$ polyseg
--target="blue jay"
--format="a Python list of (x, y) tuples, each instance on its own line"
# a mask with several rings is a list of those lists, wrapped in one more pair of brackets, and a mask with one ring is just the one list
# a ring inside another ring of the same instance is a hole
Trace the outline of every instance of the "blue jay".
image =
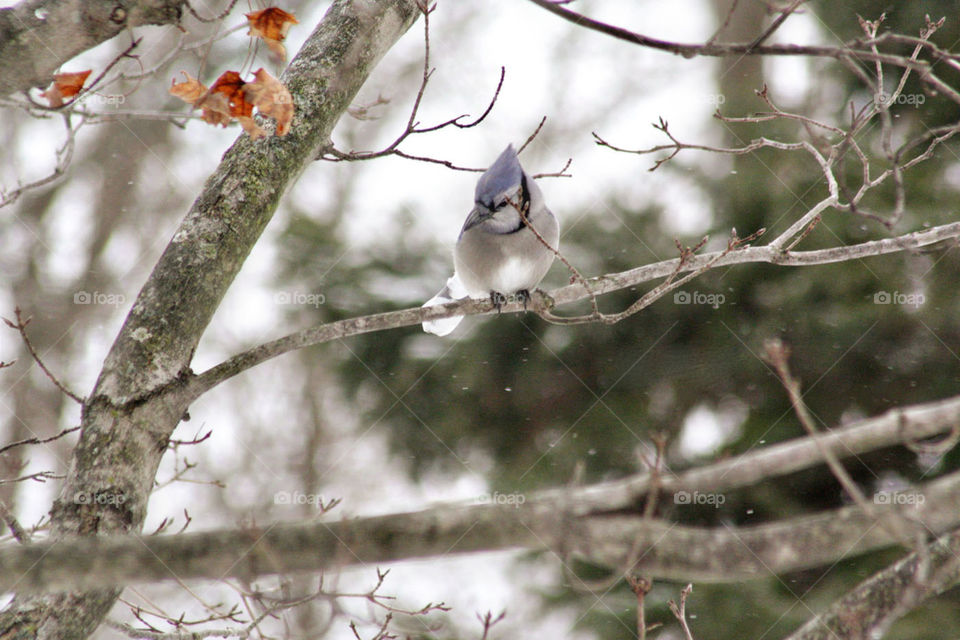
[[(546, 206), (539, 186), (523, 171), (513, 145), (509, 145), (480, 178), (476, 186), (474, 207), (467, 217), (454, 250), (455, 272), (441, 291), (423, 306), (441, 304), (466, 297), (480, 298), (489, 296), (498, 308), (514, 293), (524, 304), (529, 298), (529, 293), (543, 278), (553, 262), (559, 239), (559, 226), (556, 218)], [(423, 323), (424, 330), (440, 336), (450, 334), (462, 319), (462, 315)], [(546, 247), (523, 220), (517, 208), (521, 208), (530, 224), (551, 248)]]

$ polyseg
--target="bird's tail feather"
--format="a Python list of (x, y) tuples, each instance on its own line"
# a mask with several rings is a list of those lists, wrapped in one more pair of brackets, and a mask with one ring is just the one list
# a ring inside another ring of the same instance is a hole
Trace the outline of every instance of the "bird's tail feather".
[[(468, 293), (456, 274), (447, 279), (446, 285), (432, 298), (421, 306), (426, 307), (447, 303), (467, 297)], [(464, 316), (454, 316), (447, 318), (426, 321), (422, 323), (424, 331), (439, 336), (445, 336), (452, 332), (462, 320)]]

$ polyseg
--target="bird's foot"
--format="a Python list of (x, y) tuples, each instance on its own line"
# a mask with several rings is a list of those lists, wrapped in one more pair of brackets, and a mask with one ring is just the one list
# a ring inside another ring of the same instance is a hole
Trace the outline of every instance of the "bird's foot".
[(503, 305), (507, 303), (507, 297), (505, 294), (495, 291), (490, 291), (490, 300), (493, 305), (497, 310), (499, 314)]

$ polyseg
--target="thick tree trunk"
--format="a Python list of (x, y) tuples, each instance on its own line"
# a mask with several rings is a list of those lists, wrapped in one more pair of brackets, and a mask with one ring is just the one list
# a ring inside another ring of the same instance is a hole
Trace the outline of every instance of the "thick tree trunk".
[[(226, 154), (172, 239), (137, 298), (105, 362), (93, 391), (84, 404), (81, 436), (63, 489), (51, 512), (51, 536), (56, 539), (72, 535), (100, 535), (138, 532), (143, 524), (156, 470), (171, 435), (193, 398), (184, 386), (193, 352), (226, 291), (275, 210), (280, 197), (328, 141), (332, 129), (378, 61), (415, 20), (419, 12), (414, 0), (337, 0), (281, 78), (293, 94), (297, 111), (289, 135), (252, 142), (244, 133)], [(85, 638), (97, 627), (118, 596), (119, 589), (18, 597), (0, 617), (0, 638)]]

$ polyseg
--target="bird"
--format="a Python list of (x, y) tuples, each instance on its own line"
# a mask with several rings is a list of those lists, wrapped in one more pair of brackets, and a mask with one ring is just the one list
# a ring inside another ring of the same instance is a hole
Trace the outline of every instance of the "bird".
[[(475, 189), (474, 206), (467, 216), (453, 251), (455, 271), (441, 291), (422, 306), (427, 307), (468, 297), (479, 298), (489, 297), (498, 309), (513, 296), (526, 305), (532, 291), (543, 278), (553, 263), (559, 240), (559, 222), (547, 207), (541, 189), (523, 169), (513, 145), (509, 144), (488, 169), (480, 176)], [(462, 319), (462, 315), (423, 322), (424, 331), (441, 336), (450, 334)]]

